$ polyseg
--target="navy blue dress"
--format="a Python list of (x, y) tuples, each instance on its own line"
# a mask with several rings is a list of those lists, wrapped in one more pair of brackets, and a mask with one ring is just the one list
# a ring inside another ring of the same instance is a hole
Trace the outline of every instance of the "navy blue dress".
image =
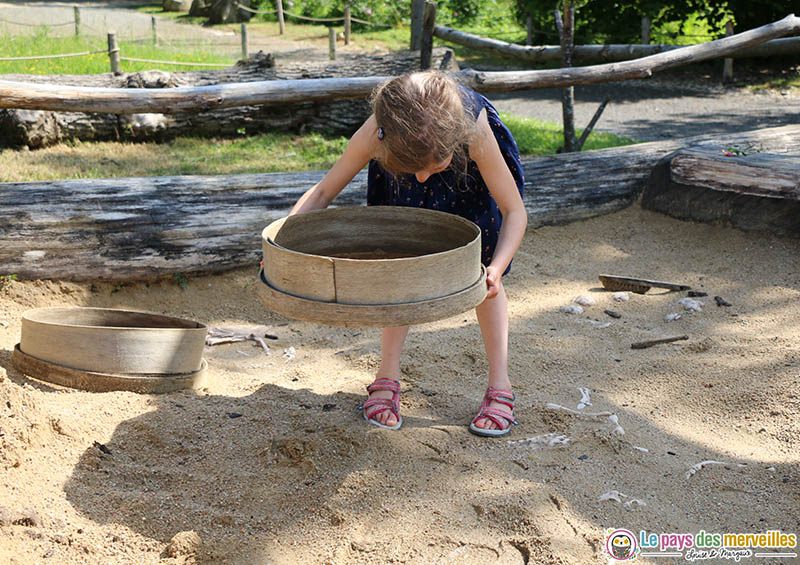
[[(375, 159), (369, 162), (367, 205), (388, 205), (418, 207), (437, 210), (458, 215), (476, 223), (481, 228), (482, 240), (482, 263), (487, 267), (491, 261), (497, 242), (502, 220), (500, 211), (478, 169), (477, 163), (469, 159), (467, 173), (459, 182), (455, 171), (448, 169), (432, 175), (423, 183), (418, 182), (414, 174), (391, 175)], [(483, 95), (465, 87), (460, 87), (465, 108), (477, 118), (482, 109), (486, 108), (488, 121), (506, 163), (522, 196), (523, 193), (523, 175), (519, 152), (511, 133), (501, 121), (495, 108)]]

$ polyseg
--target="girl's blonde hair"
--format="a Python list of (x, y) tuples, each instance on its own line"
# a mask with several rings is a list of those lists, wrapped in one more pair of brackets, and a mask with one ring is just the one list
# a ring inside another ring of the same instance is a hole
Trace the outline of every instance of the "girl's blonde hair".
[(384, 168), (393, 173), (414, 173), (453, 157), (450, 167), (458, 173), (466, 173), (468, 158), (468, 145), (475, 131), (475, 119), (471, 111), (465, 111), (461, 90), (455, 82), (443, 73), (436, 71), (426, 71), (405, 75), (389, 80), (377, 88), (372, 97), (372, 107), (379, 129), (378, 136), (381, 140), (376, 158)]

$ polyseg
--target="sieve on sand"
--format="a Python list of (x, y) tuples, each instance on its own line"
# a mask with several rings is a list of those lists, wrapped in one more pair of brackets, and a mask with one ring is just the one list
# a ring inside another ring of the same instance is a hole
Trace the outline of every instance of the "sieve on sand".
[(207, 327), (195, 321), (147, 312), (100, 308), (76, 307), (36, 308), (23, 313), (21, 339), (13, 353), (12, 359), (16, 370), (35, 378), (60, 385), (98, 392), (116, 390), (152, 393), (159, 393), (198, 387), (203, 383), (207, 365), (202, 357)]

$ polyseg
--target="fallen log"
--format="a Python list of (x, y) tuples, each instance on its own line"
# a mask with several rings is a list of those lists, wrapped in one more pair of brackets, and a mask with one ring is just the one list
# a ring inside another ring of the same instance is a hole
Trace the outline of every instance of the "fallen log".
[[(158, 113), (115, 114), (12, 109), (0, 110), (0, 146), (39, 148), (70, 140), (92, 141), (107, 140), (132, 141), (164, 141), (180, 136), (232, 136), (244, 131), (249, 134), (267, 131), (324, 131), (349, 137), (371, 113), (367, 98), (335, 100), (298, 102), (276, 105), (247, 105), (195, 113), (164, 114)], [(362, 56), (331, 62), (275, 65), (271, 55), (259, 54), (236, 66), (224, 70), (175, 72), (149, 71), (115, 76), (109, 73), (98, 75), (48, 75), (37, 77), (25, 75), (25, 79), (41, 85), (60, 86), (80, 86), (98, 88), (159, 90), (210, 86), (231, 83), (245, 84), (268, 80), (288, 80), (337, 76), (351, 77), (363, 74), (398, 75), (417, 69), (419, 63), (417, 54), (402, 52), (388, 55)], [(445, 47), (433, 50), (432, 59), (434, 67), (452, 71), (458, 68), (450, 50)], [(23, 75), (7, 76), (20, 81)]]
[[(247, 105), (278, 104), (365, 97), (389, 76), (371, 76), (347, 78), (324, 78), (288, 81), (265, 81), (167, 89), (122, 89), (55, 86), (0, 80), (0, 108), (6, 108), (123, 114), (152, 113), (179, 114)], [(590, 84), (649, 77), (657, 71), (730, 55), (742, 49), (800, 31), (800, 19), (792, 14), (781, 20), (755, 29), (699, 45), (688, 46), (630, 61), (564, 69), (491, 72), (463, 71), (451, 74), (455, 80), (480, 92), (502, 91)]]
[(757, 153), (739, 157), (733, 152), (682, 149), (663, 158), (654, 168), (642, 196), (642, 207), (678, 218), (729, 224), (743, 230), (754, 231), (766, 231), (779, 236), (800, 237), (800, 159), (798, 155), (782, 155), (770, 153)]
[[(526, 46), (484, 37), (438, 25), (434, 29), (434, 36), (445, 41), (536, 64), (560, 61), (562, 57), (560, 45), (548, 45)], [(583, 62), (604, 62), (623, 61), (645, 57), (682, 48), (685, 46), (662, 44), (606, 44), (604, 45), (575, 45), (572, 50), (573, 58)], [(800, 53), (800, 37), (771, 40), (759, 45), (744, 48), (727, 55), (733, 58), (786, 56)]]
[[(322, 177), (323, 171), (245, 175), (104, 179), (0, 184), (0, 272), (30, 279), (125, 280), (177, 273), (212, 272), (250, 265), (255, 269), (260, 259), (260, 233), (267, 224), (285, 215), (300, 195)], [(583, 219), (622, 209), (634, 201), (658, 160), (681, 147), (722, 148), (757, 145), (775, 153), (800, 153), (800, 126), (786, 126), (731, 135), (727, 137), (705, 136), (524, 160), (525, 202), (531, 227)], [(363, 205), (366, 195), (366, 172), (360, 172), (333, 203), (338, 206)]]

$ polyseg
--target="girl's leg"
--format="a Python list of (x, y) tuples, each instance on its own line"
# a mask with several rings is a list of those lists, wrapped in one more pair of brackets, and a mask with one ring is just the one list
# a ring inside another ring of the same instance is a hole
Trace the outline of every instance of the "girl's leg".
[[(380, 366), (377, 372), (376, 378), (385, 378), (393, 380), (399, 380), (400, 374), (400, 361), (404, 342), (409, 330), (408, 326), (383, 328), (382, 333), (381, 358)], [(393, 426), (397, 423), (397, 419), (391, 411), (386, 410), (374, 417), (376, 421), (384, 425)], [(392, 391), (375, 391), (369, 395), (369, 398), (385, 398), (392, 399)]]
[[(507, 308), (507, 297), (501, 280), (498, 293), (495, 297), (486, 300), (476, 308), (476, 312), (484, 343), (489, 367), (489, 386), (495, 388), (511, 391), (511, 383), (508, 376), (508, 332), (509, 324)], [(487, 429), (498, 429), (498, 425), (486, 418), (482, 418), (475, 423), (476, 427)], [(497, 408), (508, 409), (505, 405), (493, 401), (490, 405), (491, 408)]]

